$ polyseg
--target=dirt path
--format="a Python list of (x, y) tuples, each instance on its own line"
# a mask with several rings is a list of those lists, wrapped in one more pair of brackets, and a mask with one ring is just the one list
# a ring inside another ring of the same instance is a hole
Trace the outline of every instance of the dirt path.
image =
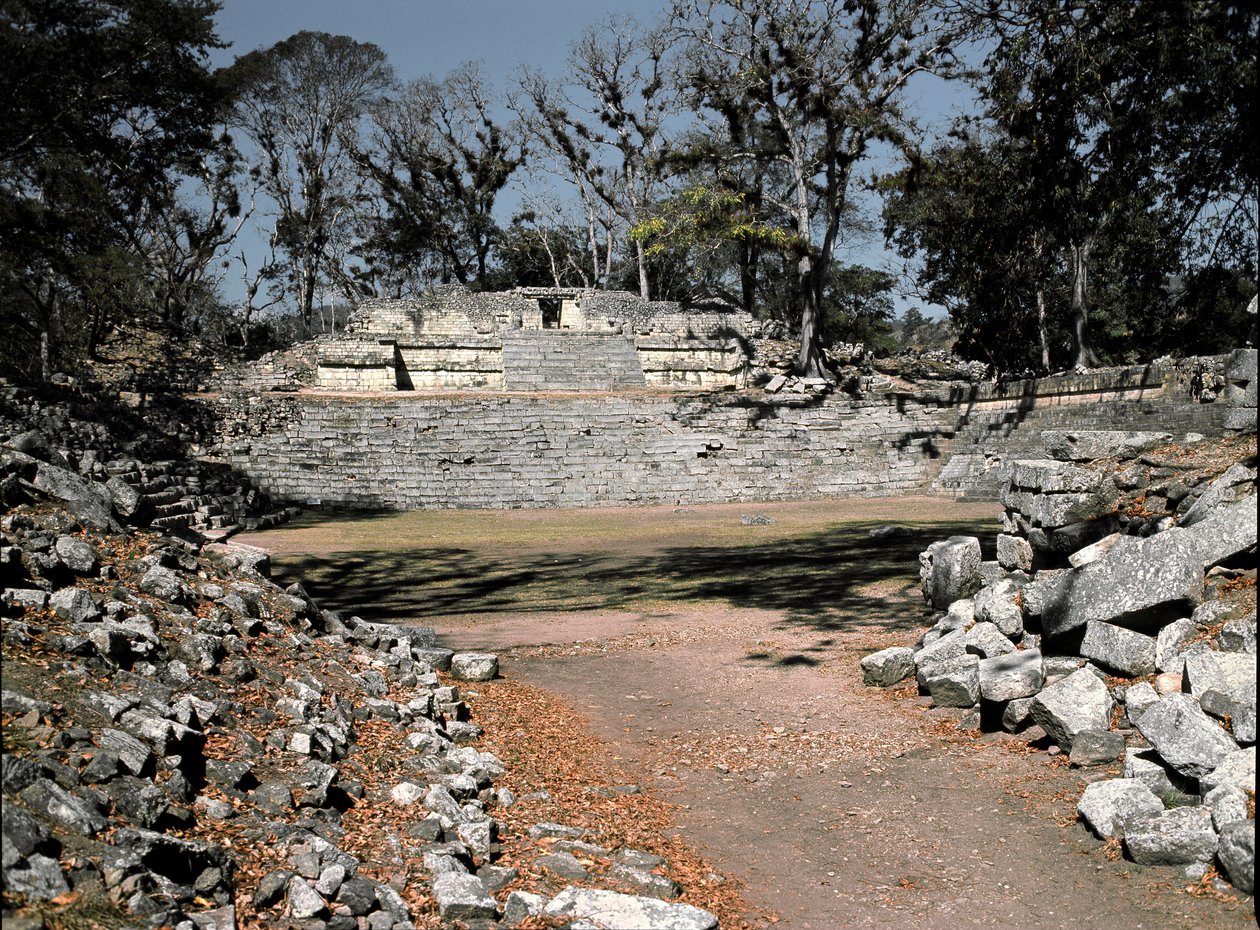
[[(1083, 776), (1010, 738), (959, 733), (951, 713), (926, 708), (910, 688), (894, 693), (862, 687), (858, 659), (870, 650), (910, 642), (920, 619), (912, 558), (926, 541), (969, 524), (989, 537), (992, 508), (913, 499), (635, 511), (411, 515), (345, 524), (317, 523), (251, 538), (276, 552), (279, 569), (310, 575), (313, 594), (349, 605), (375, 603), (374, 618), (429, 622), (453, 647), (499, 650), (504, 673), (564, 696), (641, 782), (681, 806), (678, 827), (719, 869), (744, 881), (748, 900), (778, 914), (783, 929), (1006, 927), (1240, 928), (1254, 924), (1248, 905), (1187, 895), (1181, 872), (1113, 861), (1074, 819)], [(911, 538), (881, 547), (869, 542), (869, 526), (899, 519), (918, 521)], [(771, 525), (745, 527), (739, 518), (754, 512), (774, 519)]]

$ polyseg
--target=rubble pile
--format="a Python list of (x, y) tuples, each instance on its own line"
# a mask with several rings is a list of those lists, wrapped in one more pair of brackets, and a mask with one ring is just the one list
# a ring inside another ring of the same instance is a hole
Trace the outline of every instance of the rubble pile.
[(866, 684), (890, 687), (912, 676), (937, 707), (958, 708), (962, 727), (1009, 731), (1067, 757), (1088, 782), (1077, 810), (1083, 823), (1099, 837), (1123, 844), (1124, 853), (1141, 865), (1179, 865), (1191, 879), (1201, 879), (1215, 866), (1239, 892), (1253, 893), (1256, 700), (1256, 437), (1172, 444), (1167, 434), (1106, 431), (1045, 431), (1045, 459), (1014, 462), (1002, 499), (1005, 508), (994, 561), (983, 561), (978, 538), (956, 537), (934, 543), (920, 556), (923, 593), (936, 618), (916, 646), (886, 649), (861, 660)]
[[(715, 928), (711, 913), (678, 901), (683, 890), (667, 875), (668, 863), (639, 850), (598, 847), (599, 834), (556, 823), (537, 823), (527, 831), (539, 854), (520, 869), (499, 865), (502, 825), (497, 813), (515, 803), (501, 759), (476, 747), (483, 730), (472, 719), (467, 685), (497, 676), (497, 657), (438, 648), (432, 629), (378, 624), (324, 610), (297, 584), (282, 589), (270, 580), (266, 553), (184, 531), (124, 531), (118, 522), (119, 490), (11, 448), (0, 448), (7, 509), (0, 521), (0, 612), (3, 616), (3, 915), (6, 928), (97, 926), (224, 930), (285, 924), (316, 930), (402, 930), (413, 927), (512, 927), (544, 920), (586, 920), (605, 927)], [(598, 853), (613, 861), (607, 875), (590, 875), (581, 865)]]

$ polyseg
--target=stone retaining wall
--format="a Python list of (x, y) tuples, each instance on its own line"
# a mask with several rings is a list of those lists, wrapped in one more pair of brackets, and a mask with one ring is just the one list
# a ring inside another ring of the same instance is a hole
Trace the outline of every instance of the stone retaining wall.
[(1201, 404), (1190, 399), (1185, 366), (1148, 366), (994, 386), (984, 385), (855, 399), (842, 394), (820, 396), (727, 392), (681, 394), (647, 391), (614, 393), (482, 393), (362, 395), (317, 393), (219, 398), (220, 441), (211, 454), (244, 472), (264, 491), (284, 501), (405, 509), (457, 507), (494, 508), (587, 506), (797, 499), (819, 496), (874, 496), (924, 491), (995, 500), (1011, 460), (1041, 457), (1041, 430), (1109, 428), (1220, 435), (1227, 404)]

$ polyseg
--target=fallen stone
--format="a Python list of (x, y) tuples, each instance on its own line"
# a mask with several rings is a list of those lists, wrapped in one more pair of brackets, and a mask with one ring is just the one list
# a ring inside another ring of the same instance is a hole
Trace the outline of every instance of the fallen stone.
[(925, 686), (935, 703), (942, 707), (973, 707), (980, 697), (979, 658), (971, 653), (960, 656), (943, 660), (920, 668)]
[(1125, 760), (1122, 772), (1123, 778), (1140, 781), (1148, 787), (1155, 796), (1161, 799), (1172, 794), (1177, 790), (1171, 779), (1175, 776), (1180, 781), (1182, 777), (1173, 773), (1163, 765), (1161, 760), (1153, 750), (1130, 748), (1125, 751)]
[(1225, 652), (1234, 652), (1245, 653), (1255, 656), (1257, 651), (1257, 623), (1254, 611), (1250, 617), (1232, 619), (1226, 622), (1218, 635), (1218, 643), (1221, 650)]
[(69, 831), (91, 837), (108, 826), (108, 821), (79, 797), (71, 794), (47, 778), (41, 778), (20, 792), (21, 797), (31, 809), (44, 815)]
[(1192, 526), (1209, 518), (1216, 513), (1220, 506), (1234, 503), (1255, 493), (1256, 470), (1238, 463), (1233, 465), (1211, 483), (1179, 521), (1181, 526), (1186, 527)]
[(327, 913), (326, 903), (320, 894), (313, 889), (304, 879), (298, 876), (292, 876), (289, 880), (287, 887), (287, 907), (289, 916), (297, 920), (305, 920), (322, 916)]
[(932, 543), (920, 556), (920, 575), (922, 591), (926, 600), (937, 609), (946, 609), (953, 601), (971, 596), (981, 589), (980, 567), (981, 553), (979, 540), (974, 537), (957, 536)]
[(1143, 681), (1135, 684), (1126, 689), (1124, 696), (1125, 711), (1130, 721), (1134, 721), (1151, 706), (1158, 701), (1159, 696), (1154, 687), (1149, 682)]
[(1126, 822), (1124, 837), (1126, 849), (1135, 862), (1142, 865), (1181, 865), (1210, 861), (1217, 850), (1218, 840), (1209, 811), (1201, 807), (1178, 807), (1157, 814), (1136, 817)]
[(1156, 639), (1156, 668), (1161, 672), (1181, 672), (1183, 667), (1183, 654), (1197, 633), (1197, 624), (1190, 618), (1180, 618), (1161, 628)]
[(491, 919), (497, 917), (497, 906), (494, 900), (488, 893), (484, 884), (477, 876), (466, 873), (446, 872), (435, 877), (432, 883), (432, 892), (437, 902), (439, 914), (444, 921)]
[[(1029, 697), (1010, 700), (1003, 708), (1000, 722), (1003, 729), (1012, 733), (1020, 732), (1031, 720), (1031, 712), (1033, 699)], [(982, 680), (982, 695), (983, 693), (983, 678)]]
[(663, 902), (652, 898), (586, 888), (568, 887), (549, 902), (542, 912), (545, 917), (576, 919), (582, 918), (601, 930), (702, 930), (717, 930), (717, 919), (709, 912), (687, 904)]
[(1104, 730), (1109, 728), (1112, 700), (1104, 682), (1087, 668), (1081, 668), (1041, 690), (1033, 700), (1032, 717), (1062, 749), (1070, 752), (1075, 735), (1086, 729)]
[(1203, 795), (1203, 805), (1212, 811), (1213, 825), (1219, 834), (1226, 824), (1239, 820), (1247, 821), (1248, 817), (1248, 794), (1241, 789), (1232, 785), (1219, 785)]
[(451, 659), (450, 672), (454, 678), (464, 681), (488, 681), (496, 677), (498, 673), (498, 659), (496, 655), (480, 653), (455, 653)]
[(864, 657), (860, 663), (863, 673), (863, 681), (866, 686), (890, 687), (911, 676), (915, 672), (914, 651), (908, 647), (891, 647)]
[(1129, 677), (1139, 677), (1154, 672), (1156, 664), (1156, 639), (1109, 623), (1095, 620), (1087, 622), (1085, 635), (1080, 648), (1080, 654), (1115, 673)]
[(671, 879), (642, 868), (618, 863), (613, 865), (608, 874), (615, 883), (633, 893), (662, 900), (675, 900), (681, 896), (682, 888), (678, 883)]
[(545, 897), (535, 893), (520, 891), (514, 891), (509, 894), (504, 903), (503, 912), (503, 923), (509, 927), (515, 927), (521, 924), (528, 918), (541, 914), (547, 902)]
[(1199, 697), (1209, 691), (1215, 691), (1228, 695), (1234, 702), (1255, 704), (1257, 656), (1244, 653), (1227, 653), (1209, 650), (1204, 650), (1193, 654), (1186, 653), (1183, 673), (1185, 685), (1194, 696)]
[(1233, 503), (1219, 506), (1209, 517), (1184, 530), (1198, 548), (1204, 569), (1228, 562), (1247, 552), (1255, 552), (1257, 540), (1257, 498), (1253, 495)]
[(1041, 652), (1035, 648), (986, 658), (978, 663), (980, 694), (986, 701), (1007, 702), (1033, 697), (1044, 685), (1044, 670)]
[(961, 657), (966, 653), (966, 630), (959, 629), (945, 635), (925, 646), (914, 653), (913, 658), (917, 667), (921, 669), (927, 666), (933, 665), (945, 660)]
[(102, 616), (101, 611), (91, 594), (82, 588), (63, 588), (53, 593), (49, 600), (49, 605), (57, 615), (76, 624), (87, 623), (97, 620)]
[(1111, 549), (1122, 537), (1120, 533), (1113, 533), (1069, 555), (1069, 563), (1072, 568), (1080, 568), (1097, 561), (1107, 554)]
[(566, 881), (584, 881), (589, 878), (589, 873), (571, 853), (558, 852), (540, 856), (535, 861), (536, 865), (548, 872)]
[(974, 599), (976, 620), (992, 623), (1005, 636), (1013, 640), (1020, 639), (1024, 630), (1021, 590), (1011, 579), (1002, 579), (979, 592)]
[(1242, 820), (1226, 824), (1220, 833), (1217, 857), (1230, 881), (1238, 890), (1246, 894), (1254, 894), (1255, 858), (1255, 821)]
[(1051, 636), (1061, 635), (1093, 621), (1101, 621), (1139, 630), (1156, 630), (1169, 619), (1186, 615), (1202, 600), (1203, 572), (1199, 543), (1185, 531), (1175, 527), (1166, 531), (1121, 547), (1116, 545), (1105, 557), (1065, 576), (1054, 600), (1047, 603), (1042, 618), (1044, 632)]
[(1212, 771), (1200, 778), (1201, 789), (1206, 792), (1223, 785), (1232, 786), (1254, 794), (1256, 777), (1255, 769), (1256, 759), (1256, 748), (1253, 746), (1233, 751), (1224, 757)]
[[(4, 868), (3, 873), (6, 892), (12, 892), (43, 900), (50, 900), (66, 893), (70, 890), (57, 860), (41, 853), (33, 853), (28, 856)], [(5, 921), (6, 927), (10, 918), (6, 912)]]
[(965, 648), (967, 652), (972, 653), (984, 659), (1008, 654), (1016, 650), (1015, 644), (1002, 633), (994, 623), (985, 621), (977, 624), (967, 631)]
[(1085, 767), (1108, 764), (1120, 758), (1125, 753), (1125, 737), (1115, 731), (1087, 729), (1078, 733), (1074, 739), (1069, 758), (1070, 765), (1077, 767)]
[(1013, 570), (1032, 571), (1033, 551), (1027, 540), (1021, 537), (1007, 534), (998, 534), (997, 539), (997, 561), (1002, 568), (1009, 571)]
[(1170, 441), (1173, 435), (1169, 433), (1145, 431), (1100, 430), (1043, 430), (1042, 443), (1048, 455), (1057, 460), (1065, 462), (1090, 461), (1108, 457), (1133, 458), (1146, 450)]
[(1172, 693), (1164, 696), (1133, 723), (1168, 765), (1181, 774), (1193, 778), (1201, 778), (1211, 773), (1237, 746), (1218, 724), (1206, 715), (1192, 696), (1180, 693)]
[(58, 559), (72, 572), (79, 575), (90, 575), (95, 573), (98, 568), (97, 554), (91, 545), (79, 538), (68, 536), (63, 536), (56, 539), (55, 548)]
[(1140, 815), (1157, 815), (1163, 811), (1163, 804), (1143, 781), (1126, 777), (1095, 782), (1087, 785), (1077, 807), (1078, 814), (1094, 834), (1103, 839), (1124, 836), (1127, 822)]

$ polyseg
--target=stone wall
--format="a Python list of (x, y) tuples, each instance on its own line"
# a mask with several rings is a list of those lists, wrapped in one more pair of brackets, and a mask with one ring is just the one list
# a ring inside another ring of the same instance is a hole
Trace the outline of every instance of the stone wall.
[(847, 395), (770, 395), (760, 391), (672, 394), (639, 390), (610, 394), (398, 393), (369, 397), (315, 393), (219, 398), (220, 440), (212, 454), (243, 471), (263, 490), (282, 500), (383, 508), (607, 506), (640, 503), (690, 503), (931, 492), (995, 500), (1014, 460), (1042, 457), (1041, 434), (1044, 429), (1122, 429), (1219, 435), (1230, 410), (1225, 398), (1211, 405), (1192, 401), (1187, 364), (1146, 366), (1021, 382), (852, 398)]

